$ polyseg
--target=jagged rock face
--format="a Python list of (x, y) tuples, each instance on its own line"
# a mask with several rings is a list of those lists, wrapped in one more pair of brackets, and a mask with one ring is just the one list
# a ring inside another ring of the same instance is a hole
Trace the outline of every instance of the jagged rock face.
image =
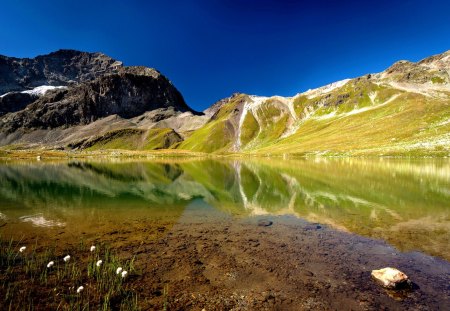
[(393, 81), (405, 83), (426, 84), (424, 83), (445, 84), (450, 82), (450, 51), (426, 58), (416, 63), (408, 61), (398, 61), (382, 73), (381, 78), (387, 78)]
[(37, 95), (30, 94), (18, 92), (10, 92), (0, 97), (0, 117), (9, 112), (14, 112), (19, 111), (25, 108), (29, 104), (30, 104), (39, 98)]
[(98, 119), (115, 114), (124, 118), (133, 118), (153, 109), (174, 107), (177, 111), (191, 111), (184, 101), (181, 95), (168, 79), (155, 70), (147, 68), (134, 67), (130, 68), (122, 68), (119, 73), (106, 75), (90, 82), (80, 84), (67, 90), (50, 91), (25, 109), (21, 111), (4, 117), (4, 124), (0, 129), (5, 132), (10, 133), (20, 128), (31, 129), (45, 129), (70, 126), (82, 124), (88, 124)]
[(0, 95), (8, 92), (17, 91), (21, 91), (43, 85), (50, 85), (55, 86), (68, 85), (74, 82), (82, 82), (92, 80), (103, 75), (116, 72), (122, 67), (122, 63), (115, 60), (101, 53), (93, 53), (81, 52), (73, 50), (60, 50), (46, 55), (38, 56), (34, 58), (17, 58), (4, 56), (0, 55)]

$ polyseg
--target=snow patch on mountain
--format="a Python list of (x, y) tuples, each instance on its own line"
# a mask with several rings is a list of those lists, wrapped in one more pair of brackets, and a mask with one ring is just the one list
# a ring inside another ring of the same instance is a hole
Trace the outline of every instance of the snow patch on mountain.
[(38, 86), (31, 90), (22, 91), (21, 93), (23, 93), (37, 96), (41, 96), (45, 95), (45, 93), (51, 90), (60, 89), (65, 89), (68, 87), (64, 86), (50, 86), (45, 85), (41, 86)]

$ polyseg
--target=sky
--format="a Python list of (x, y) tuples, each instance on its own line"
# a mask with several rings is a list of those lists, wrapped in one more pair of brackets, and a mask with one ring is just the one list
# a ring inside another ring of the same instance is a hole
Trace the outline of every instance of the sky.
[(18, 57), (33, 57), (64, 48), (104, 53), (129, 65), (140, 65), (156, 68), (169, 78), (183, 95), (188, 105), (197, 110), (203, 110), (218, 100), (237, 92), (267, 96), (276, 95), (289, 96), (336, 81), (384, 70), (396, 61), (405, 59), (415, 61), (450, 49), (450, 1), (419, 0), (403, 1), (344, 1), (309, 1), (243, 0), (239, 1), (199, 0), (186, 1), (90, 0), (41, 1), (2, 0), (0, 14), (0, 54)]

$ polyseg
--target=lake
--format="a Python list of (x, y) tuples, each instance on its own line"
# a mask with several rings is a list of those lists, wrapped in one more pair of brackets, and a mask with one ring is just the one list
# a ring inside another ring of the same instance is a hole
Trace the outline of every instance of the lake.
[[(155, 308), (166, 302), (174, 309), (195, 309), (201, 307), (255, 309), (265, 308), (298, 309), (316, 309), (337, 307), (343, 303), (353, 309), (401, 308), (415, 308), (422, 305), (439, 307), (448, 306), (450, 266), (450, 161), (446, 159), (326, 159), (322, 158), (298, 160), (268, 159), (195, 159), (54, 161), (5, 161), (0, 164), (0, 232), (3, 238), (12, 238), (28, 245), (53, 245), (56, 253), (71, 250), (82, 241), (87, 244), (108, 244), (126, 257), (134, 253), (140, 270), (134, 282), (135, 287), (150, 285), (144, 308)], [(380, 290), (370, 279), (370, 270), (394, 265), (406, 271), (418, 288), (398, 296)], [(170, 295), (163, 294), (166, 285), (171, 287)]]

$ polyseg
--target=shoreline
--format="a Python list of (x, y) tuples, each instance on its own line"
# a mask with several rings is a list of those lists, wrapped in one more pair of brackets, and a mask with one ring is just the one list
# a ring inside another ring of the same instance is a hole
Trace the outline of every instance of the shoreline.
[[(239, 220), (233, 219), (212, 211), (201, 209), (188, 211), (175, 223), (165, 222), (163, 218), (122, 224), (112, 224), (100, 232), (82, 234), (86, 246), (105, 244), (116, 250), (121, 258), (128, 260), (133, 257), (136, 271), (130, 275), (127, 285), (138, 294), (140, 306), (144, 309), (161, 309), (166, 302), (169, 310), (224, 310), (228, 309), (247, 310), (307, 310), (340, 309), (343, 305), (354, 310), (371, 310), (390, 309), (414, 310), (443, 309), (449, 304), (450, 290), (447, 283), (450, 272), (450, 262), (420, 253), (402, 253), (382, 241), (338, 231), (325, 226), (288, 217), (255, 217)], [(370, 277), (371, 270), (386, 267), (393, 266), (405, 272), (414, 284), (413, 290), (394, 291), (382, 289)], [(60, 257), (69, 252), (76, 258), (81, 256), (75, 251), (80, 241), (65, 240), (63, 234), (54, 239)], [(266, 227), (258, 224), (269, 220), (274, 223)], [(36, 237), (28, 237), (22, 242), (33, 241)]]
[(92, 159), (109, 158), (113, 159), (118, 158), (154, 159), (155, 158), (211, 158), (218, 159), (222, 158), (253, 159), (280, 158), (286, 160), (324, 158), (324, 159), (341, 158), (381, 159), (424, 159), (428, 158), (437, 159), (445, 159), (450, 158), (450, 153), (440, 151), (438, 152), (428, 152), (413, 154), (404, 153), (382, 154), (374, 154), (362, 152), (357, 150), (353, 153), (346, 152), (326, 153), (311, 152), (298, 154), (260, 153), (251, 153), (247, 152), (235, 153), (210, 153), (196, 152), (187, 150), (167, 149), (144, 151), (116, 149), (112, 149), (93, 151), (68, 151), (47, 149), (43, 150), (31, 149), (10, 149), (0, 148), (0, 160), (21, 159), (35, 159), (39, 156), (41, 160), (62, 159)]

